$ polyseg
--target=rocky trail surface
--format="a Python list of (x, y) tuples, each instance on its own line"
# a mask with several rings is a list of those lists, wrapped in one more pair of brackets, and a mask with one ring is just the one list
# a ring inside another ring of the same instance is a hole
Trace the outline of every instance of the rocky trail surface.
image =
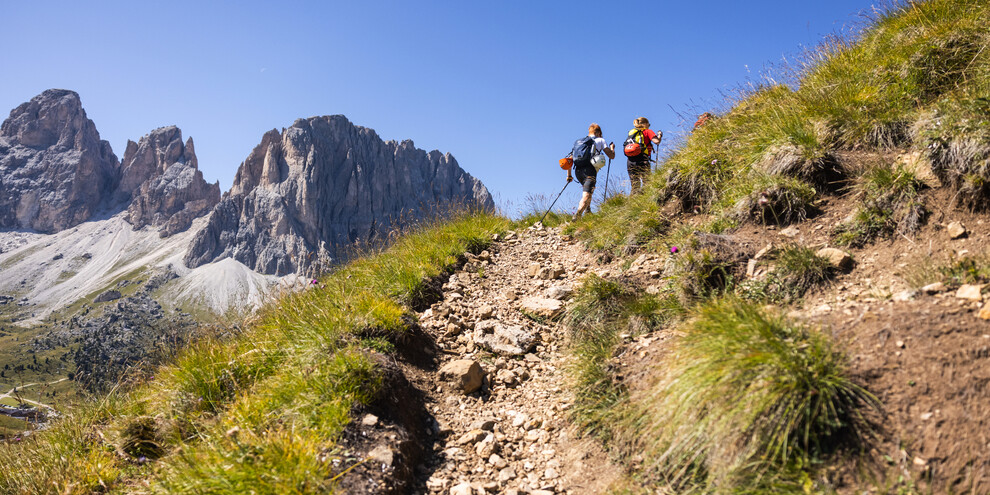
[(435, 419), (441, 438), (427, 467), (431, 473), (425, 485), (428, 493), (472, 494), (493, 493), (599, 493), (612, 482), (619, 473), (594, 441), (577, 438), (566, 417), (573, 399), (565, 386), (565, 331), (558, 321), (580, 279), (593, 262), (581, 246), (553, 229), (532, 228), (518, 233), (512, 232), (477, 257), (469, 257), (464, 269), (454, 274), (443, 287), (443, 300), (421, 314), (421, 324), (435, 339), (444, 357), (427, 393), (427, 406)]
[[(391, 489), (404, 492), (461, 495), (488, 494), (567, 494), (602, 493), (621, 473), (594, 440), (579, 438), (567, 418), (573, 399), (565, 385), (566, 333), (560, 320), (572, 294), (593, 261), (580, 245), (553, 229), (532, 228), (498, 237), (489, 250), (476, 255), (464, 254), (468, 261), (442, 284), (442, 298), (420, 314), (420, 325), (434, 352), (429, 367), (405, 366), (403, 372), (415, 388), (416, 406), (424, 408), (428, 435), (433, 447), (415, 456), (415, 477), (399, 489), (394, 479), (347, 488), (364, 490)], [(396, 469), (392, 462), (404, 456), (388, 418), (367, 414), (359, 422), (356, 447), (385, 471)], [(389, 407), (413, 407), (405, 397)]]

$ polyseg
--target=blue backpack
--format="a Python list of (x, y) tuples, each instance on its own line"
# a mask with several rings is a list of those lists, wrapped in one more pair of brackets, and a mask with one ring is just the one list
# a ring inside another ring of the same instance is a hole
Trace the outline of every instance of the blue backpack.
[(572, 150), (572, 157), (575, 164), (580, 163), (590, 163), (591, 160), (595, 153), (594, 138), (590, 136), (585, 136), (585, 137), (578, 139), (575, 143)]

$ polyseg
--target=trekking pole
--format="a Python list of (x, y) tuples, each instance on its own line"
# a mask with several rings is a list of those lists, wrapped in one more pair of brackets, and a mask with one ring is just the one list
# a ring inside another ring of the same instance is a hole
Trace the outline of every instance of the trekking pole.
[(539, 222), (541, 224), (549, 212), (552, 209), (556, 202), (559, 199), (566, 188), (569, 185), (570, 181), (568, 181), (562, 189), (558, 195), (545, 213), (541, 218)]
[(608, 163), (607, 167), (606, 180), (604, 192), (603, 197), (603, 204), (607, 199), (607, 191), (608, 183), (610, 172), (610, 168), (611, 158), (608, 158)]

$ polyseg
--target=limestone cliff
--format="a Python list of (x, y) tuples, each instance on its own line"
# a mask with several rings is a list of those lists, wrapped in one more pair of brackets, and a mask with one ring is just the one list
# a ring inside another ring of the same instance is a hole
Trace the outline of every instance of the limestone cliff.
[(417, 149), (411, 141), (384, 141), (371, 129), (353, 125), (342, 115), (299, 119), (288, 129), (269, 131), (241, 165), (230, 190), (215, 208), (206, 227), (197, 234), (185, 259), (187, 265), (194, 267), (222, 258), (231, 257), (262, 273), (278, 275), (306, 271), (327, 256), (341, 256), (355, 243), (364, 242), (387, 233), (389, 229), (438, 213), (455, 204), (470, 204), (493, 208), (492, 197), (482, 183), (464, 171), (450, 154)]
[(24, 228), (50, 233), (69, 228), (89, 219), (110, 200), (118, 182), (119, 164), (108, 142), (101, 140), (93, 121), (88, 119), (77, 94), (69, 90), (50, 89), (14, 109), (0, 127), (0, 228)]
[(199, 169), (191, 137), (183, 144), (181, 130), (174, 125), (153, 130), (137, 142), (129, 141), (121, 164), (121, 179), (116, 195), (118, 201), (129, 201), (127, 219), (135, 229), (150, 225), (158, 229), (161, 236), (165, 237), (187, 229), (195, 218), (209, 213), (220, 200), (219, 183), (208, 184)]

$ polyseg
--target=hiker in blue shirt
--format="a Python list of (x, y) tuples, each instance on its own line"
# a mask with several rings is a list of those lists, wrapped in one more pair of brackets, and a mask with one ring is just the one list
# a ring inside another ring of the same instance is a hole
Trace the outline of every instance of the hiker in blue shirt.
[[(596, 123), (592, 123), (589, 127), (588, 136), (577, 141), (572, 152), (574, 174), (582, 186), (583, 193), (577, 210), (571, 220), (577, 220), (590, 208), (591, 198), (596, 186), (597, 173), (600, 166), (596, 167), (593, 162), (602, 152), (610, 159), (615, 158), (614, 143), (607, 145), (602, 136), (601, 127)], [(567, 183), (573, 180), (571, 169), (567, 169)], [(603, 164), (605, 158), (601, 158)]]

